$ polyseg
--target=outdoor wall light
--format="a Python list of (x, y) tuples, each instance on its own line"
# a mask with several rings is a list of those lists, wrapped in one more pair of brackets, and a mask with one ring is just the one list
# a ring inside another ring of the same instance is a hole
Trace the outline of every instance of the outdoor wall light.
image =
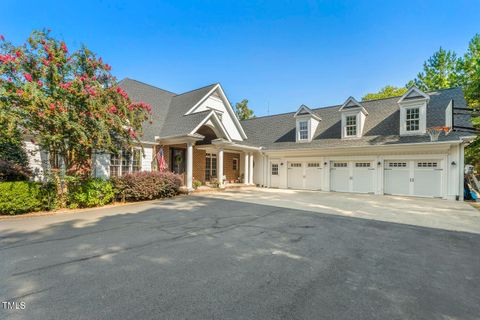
[(452, 166), (456, 166), (456, 162), (454, 161), (452, 161), (451, 164)]
[(381, 162), (379, 160), (377, 163), (378, 166), (381, 166)]
[(285, 164), (283, 162), (279, 165), (283, 166)]
[(327, 166), (327, 162), (324, 162), (324, 166)]

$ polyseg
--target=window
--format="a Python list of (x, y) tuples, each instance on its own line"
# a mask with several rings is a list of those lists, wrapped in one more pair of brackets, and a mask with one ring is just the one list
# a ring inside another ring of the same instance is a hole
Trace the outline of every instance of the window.
[(306, 121), (299, 121), (299, 140), (307, 140), (308, 138), (308, 122)]
[(277, 164), (272, 164), (271, 167), (271, 175), (278, 175), (279, 173), (279, 165)]
[(131, 150), (122, 148), (122, 150), (117, 154), (110, 154), (110, 176), (115, 177), (127, 174), (132, 172), (136, 172), (141, 171), (141, 162), (142, 158), (140, 149), (135, 149)]
[(346, 136), (356, 136), (357, 134), (357, 116), (355, 115), (349, 115), (351, 116), (346, 116), (345, 121), (346, 121), (345, 124)]
[(313, 168), (317, 168), (320, 167), (320, 163), (309, 163), (308, 162), (307, 167)]
[(132, 172), (137, 172), (141, 171), (141, 150), (139, 149), (135, 149), (133, 150), (132, 163)]
[(387, 164), (389, 165), (387, 166), (392, 167), (407, 167), (407, 163), (405, 162), (391, 162)]
[(300, 163), (290, 163), (290, 167), (293, 168), (300, 167), (303, 165)]
[(335, 162), (334, 164), (333, 162), (333, 167), (337, 168), (340, 167), (346, 167), (349, 165), (345, 162)]
[(371, 163), (369, 162), (357, 162), (356, 164), (355, 162), (355, 167), (370, 167), (371, 165)]
[(420, 109), (418, 108), (408, 108), (410, 109), (406, 109), (406, 131), (418, 131), (420, 128)]
[(438, 164), (437, 162), (418, 162), (417, 165), (417, 167), (422, 168), (436, 168)]
[(233, 171), (237, 171), (238, 169), (238, 160), (240, 159), (236, 158), (233, 158), (232, 169)]
[(206, 161), (205, 178), (208, 182), (212, 179), (217, 177), (217, 155), (212, 153), (207, 153), (206, 156)]

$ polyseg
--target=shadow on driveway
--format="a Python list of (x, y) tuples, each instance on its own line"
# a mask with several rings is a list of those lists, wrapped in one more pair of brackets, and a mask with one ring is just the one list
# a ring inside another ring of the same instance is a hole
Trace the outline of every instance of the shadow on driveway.
[(23, 319), (99, 319), (103, 318), (130, 319), (409, 319), (479, 319), (480, 234), (450, 231), (270, 206), (197, 196), (132, 206), (113, 208), (67, 217), (52, 216), (0, 222), (0, 257), (0, 300), (5, 301), (26, 301), (26, 310), (0, 310), (0, 318)]

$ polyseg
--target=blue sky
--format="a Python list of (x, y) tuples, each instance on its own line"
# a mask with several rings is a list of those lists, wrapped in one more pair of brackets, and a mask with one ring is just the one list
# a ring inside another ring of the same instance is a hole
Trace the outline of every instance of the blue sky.
[(420, 71), (423, 63), (440, 46), (463, 54), (474, 33), (480, 33), (480, 1), (474, 1), (211, 1), (81, 1), (5, 1), (2, 5), (2, 17), (0, 21), (0, 33), (15, 43), (22, 43), (33, 29), (51, 28), (55, 36), (65, 40), (71, 48), (85, 44), (113, 66), (113, 73), (119, 78), (128, 77), (146, 82), (174, 92), (182, 92), (220, 81), (232, 103), (246, 97), (257, 115), (270, 114), (293, 111), (302, 103), (312, 107), (319, 107), (342, 103), (350, 94), (360, 99), (364, 93), (375, 91), (387, 84), (402, 86)]

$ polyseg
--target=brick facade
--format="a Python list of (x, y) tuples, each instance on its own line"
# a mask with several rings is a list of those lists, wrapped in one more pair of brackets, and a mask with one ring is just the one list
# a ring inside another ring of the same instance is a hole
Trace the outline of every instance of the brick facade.
[[(224, 152), (224, 174), (226, 177), (226, 181), (231, 182), (235, 182), (240, 175), (240, 155), (236, 153), (232, 153)], [(197, 149), (194, 145), (193, 154), (193, 172), (192, 172), (194, 180), (199, 180), (205, 183), (206, 151)], [(186, 149), (187, 148), (186, 144), (179, 144), (175, 145), (166, 145), (162, 146), (164, 151), (164, 156), (169, 168), (171, 171), (171, 149), (173, 148)], [(237, 158), (238, 164), (236, 172), (233, 169), (233, 158)], [(156, 146), (155, 151), (156, 155), (160, 147), (160, 146)], [(185, 182), (185, 173), (182, 178)]]

